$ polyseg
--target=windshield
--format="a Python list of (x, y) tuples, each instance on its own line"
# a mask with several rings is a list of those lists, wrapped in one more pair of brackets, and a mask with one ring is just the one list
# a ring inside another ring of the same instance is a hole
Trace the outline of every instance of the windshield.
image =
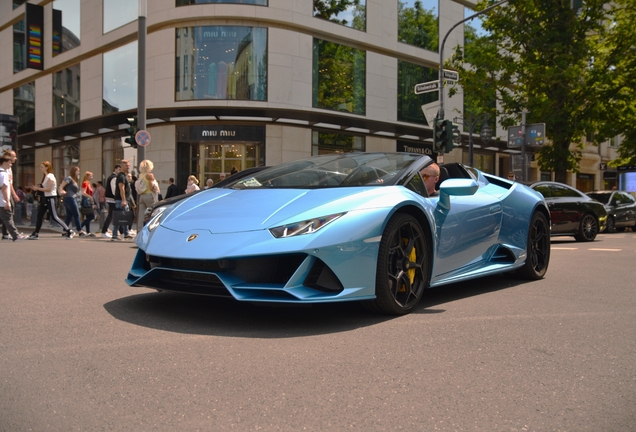
[(400, 177), (399, 173), (416, 161), (422, 160), (423, 156), (418, 154), (402, 153), (349, 153), (345, 154), (333, 154), (317, 156), (284, 164), (263, 170), (227, 186), (234, 189), (269, 188), (316, 188), (362, 186), (381, 186), (393, 184)]
[(611, 195), (610, 193), (588, 193), (589, 196), (594, 199), (604, 204), (607, 204)]

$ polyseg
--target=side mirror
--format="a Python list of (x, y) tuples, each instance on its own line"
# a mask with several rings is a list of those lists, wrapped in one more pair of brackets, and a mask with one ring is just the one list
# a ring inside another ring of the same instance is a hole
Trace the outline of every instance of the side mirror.
[(467, 196), (474, 195), (478, 189), (478, 183), (472, 179), (448, 179), (440, 184), (440, 196), (438, 204), (442, 207), (448, 210), (450, 209), (450, 196)]

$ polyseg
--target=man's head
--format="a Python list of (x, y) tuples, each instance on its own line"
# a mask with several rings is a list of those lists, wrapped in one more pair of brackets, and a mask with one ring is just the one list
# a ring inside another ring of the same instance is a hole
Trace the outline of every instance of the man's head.
[(169, 182), (170, 184), (174, 184), (174, 178), (169, 178)]
[(212, 187), (214, 182), (213, 183), (213, 179), (209, 178), (206, 181), (206, 185), (209, 189), (210, 188)]
[(130, 162), (127, 160), (123, 160), (120, 162), (121, 168), (121, 172), (128, 174), (128, 173), (130, 169)]
[(515, 176), (514, 171), (513, 173), (512, 171), (508, 173), (508, 179), (511, 180), (515, 180)]
[(12, 150), (4, 150), (3, 155), (4, 156), (8, 156), (13, 164), (16, 162), (17, 158), (17, 156), (15, 151), (11, 149)]
[(220, 180), (224, 180), (226, 179), (226, 175), (225, 173), (221, 173), (219, 177), (220, 177)]
[(435, 192), (435, 185), (439, 179), (440, 173), (440, 167), (435, 163), (431, 163), (433, 164), (427, 166), (420, 171), (422, 177), (426, 186), (427, 190), (429, 196)]
[(114, 167), (114, 173), (117, 174), (120, 172), (121, 172), (121, 166), (120, 164), (116, 164)]
[(5, 154), (4, 153), (1, 157), (0, 155), (0, 166), (5, 169), (11, 167), (12, 163), (12, 158), (9, 156)]

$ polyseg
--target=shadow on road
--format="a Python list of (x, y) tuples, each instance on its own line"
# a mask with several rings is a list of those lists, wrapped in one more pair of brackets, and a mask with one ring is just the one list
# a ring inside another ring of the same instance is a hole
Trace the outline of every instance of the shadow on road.
[[(308, 305), (273, 305), (244, 303), (229, 299), (162, 292), (148, 292), (115, 300), (105, 304), (104, 308), (116, 319), (136, 325), (167, 331), (190, 334), (256, 338), (285, 338), (334, 333), (348, 331), (381, 323), (398, 317), (375, 314), (367, 311), (358, 302)], [(508, 288), (525, 282), (501, 276), (495, 276), (472, 281), (453, 284), (426, 291), (424, 299), (412, 313), (425, 314), (442, 313), (446, 310), (436, 307), (446, 303)]]

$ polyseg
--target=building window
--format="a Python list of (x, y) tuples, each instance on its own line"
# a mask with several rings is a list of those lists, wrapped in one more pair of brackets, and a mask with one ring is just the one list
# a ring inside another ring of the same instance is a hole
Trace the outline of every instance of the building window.
[(135, 41), (128, 44), (103, 54), (103, 114), (137, 108), (138, 82), (137, 84), (138, 75), (137, 71), (138, 55), (138, 43)]
[(234, 169), (240, 171), (245, 169), (264, 165), (264, 151), (265, 127), (261, 126), (207, 125), (198, 125), (194, 126), (177, 126), (177, 184), (179, 188), (183, 189), (187, 183), (187, 177), (194, 174), (203, 186), (210, 177), (216, 184), (223, 176), (230, 176)]
[(24, 19), (13, 25), (13, 72), (15, 73), (25, 69), (26, 67), (26, 52), (25, 29), (25, 21)]
[(18, 129), (18, 134), (22, 134), (35, 131), (35, 82), (32, 82), (13, 89), (13, 114), (19, 118)]
[(53, 148), (53, 158), (52, 163), (55, 177), (58, 181), (58, 185), (61, 183), (63, 178), (67, 176), (70, 172), (71, 167), (75, 166), (79, 166), (80, 154), (80, 150), (78, 142), (73, 144), (58, 145)]
[(350, 2), (344, 2), (334, 5), (332, 1), (326, 0), (313, 0), (313, 16), (333, 22), (362, 31), (366, 31), (366, 0), (353, 0)]
[[(494, 174), (494, 154), (489, 154), (479, 153), (475, 152), (473, 156), (473, 163), (472, 167), (477, 169), (486, 173)], [(469, 154), (466, 150), (462, 154), (463, 165), (469, 165)]]
[[(103, 138), (102, 145), (102, 181), (105, 181), (108, 176), (113, 172), (115, 165), (120, 163), (124, 158), (124, 150), (122, 144), (122, 137), (109, 137)], [(131, 165), (135, 166), (132, 162)]]
[(139, 11), (138, 0), (103, 0), (103, 33), (105, 34), (113, 30), (138, 19)]
[[(228, 26), (205, 26), (182, 30), (181, 37), (176, 38), (176, 61), (180, 66), (175, 79), (176, 100), (210, 99), (267, 100), (267, 28)], [(182, 85), (177, 85), (180, 80)]]
[(27, 2), (25, 1), (27, 0), (13, 0), (13, 9), (15, 9), (21, 5)]
[(80, 45), (80, 19), (81, 15), (80, 10), (80, 0), (55, 0), (53, 3), (53, 33), (52, 42), (53, 44), (52, 55), (55, 56), (63, 52), (67, 51)]
[(80, 63), (71, 67), (55, 73), (53, 80), (53, 126), (58, 126), (80, 120), (80, 86), (72, 84), (79, 81), (80, 73)]
[(319, 39), (314, 39), (313, 48), (313, 107), (329, 109), (357, 114), (365, 114), (366, 106), (366, 52), (361, 50)]
[(257, 5), (268, 6), (268, 0), (176, 0), (176, 6), (184, 6), (198, 4), (228, 3), (241, 4)]
[(335, 153), (361, 152), (365, 152), (365, 137), (347, 134), (312, 131), (312, 155), (319, 155)]
[(399, 121), (403, 121), (427, 125), (427, 121), (421, 107), (422, 105), (439, 100), (439, 92), (435, 91), (418, 95), (414, 94), (414, 86), (419, 83), (437, 80), (438, 72), (429, 68), (398, 60), (398, 104), (397, 117)]
[(398, 41), (436, 52), (438, 51), (439, 41), (439, 31), (438, 0), (398, 0)]

